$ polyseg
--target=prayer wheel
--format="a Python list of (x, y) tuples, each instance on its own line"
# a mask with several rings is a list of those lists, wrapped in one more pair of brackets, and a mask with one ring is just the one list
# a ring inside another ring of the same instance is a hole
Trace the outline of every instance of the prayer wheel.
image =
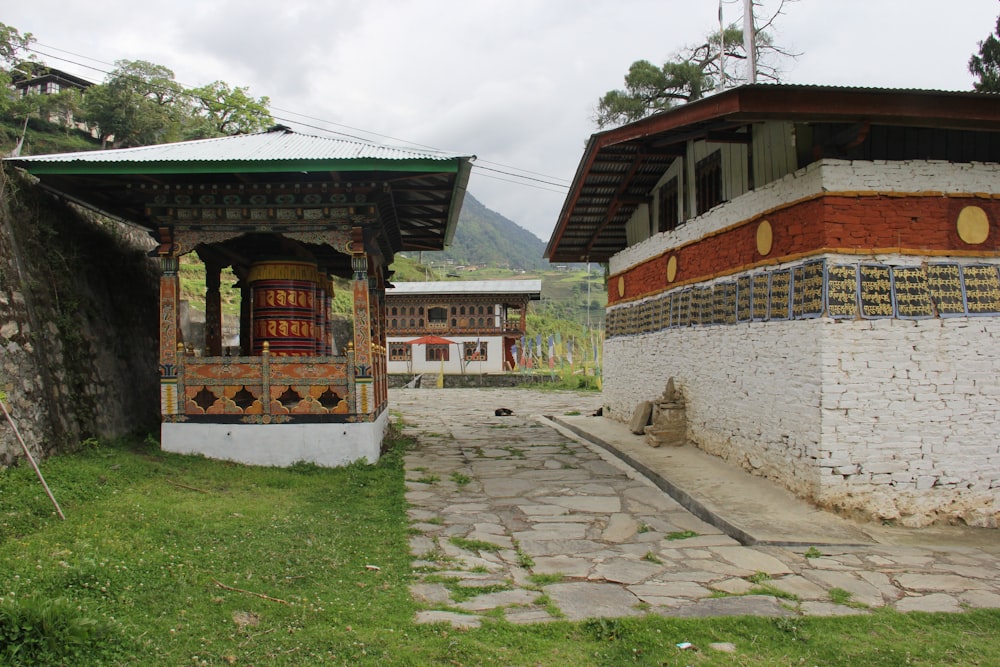
[(271, 355), (283, 356), (311, 356), (317, 353), (316, 313), (317, 309), (317, 264), (299, 260), (274, 260), (254, 263), (251, 267), (248, 280), (252, 293), (252, 354), (257, 355), (262, 353), (264, 341), (268, 342)]

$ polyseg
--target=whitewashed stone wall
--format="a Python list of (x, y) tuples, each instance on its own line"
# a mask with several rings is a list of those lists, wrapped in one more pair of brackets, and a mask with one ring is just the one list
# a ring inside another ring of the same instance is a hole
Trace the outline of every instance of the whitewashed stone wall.
[[(687, 402), (690, 440), (702, 448), (756, 473), (776, 480), (798, 494), (828, 507), (917, 526), (937, 521), (961, 521), (971, 525), (996, 527), (1000, 516), (1000, 317), (964, 317), (947, 319), (848, 321), (821, 319), (683, 328), (606, 340), (604, 351), (604, 394), (608, 415), (627, 422), (637, 402), (660, 396), (669, 377), (674, 377)], [(1000, 165), (913, 161), (900, 163), (825, 160), (722, 205), (668, 233), (659, 234), (619, 253), (610, 262), (611, 274), (619, 273), (667, 250), (792, 202), (824, 192), (994, 193), (1000, 191)], [(900, 264), (919, 262), (920, 257), (897, 258)]]
[(690, 440), (701, 448), (754, 473), (774, 479), (796, 493), (824, 506), (914, 526), (952, 519), (979, 526), (996, 526), (1000, 499), (1000, 318), (954, 318), (927, 320), (837, 321), (822, 319), (679, 329), (606, 340), (604, 395), (609, 416), (627, 422), (637, 402), (661, 395), (667, 379), (672, 376), (686, 399)]
[(671, 376), (686, 399), (689, 439), (705, 450), (763, 476), (775, 479), (803, 496), (813, 497), (818, 489), (817, 460), (821, 458), (821, 387), (822, 375), (821, 334), (823, 319), (786, 322), (764, 322), (741, 325), (670, 329), (650, 334), (609, 339), (604, 343), (604, 398), (610, 417), (627, 422), (638, 402), (659, 397)]

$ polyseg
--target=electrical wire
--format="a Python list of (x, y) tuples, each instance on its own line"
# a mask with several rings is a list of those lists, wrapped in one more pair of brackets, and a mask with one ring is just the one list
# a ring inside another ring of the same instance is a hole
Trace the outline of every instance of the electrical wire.
[[(481, 173), (484, 177), (542, 190), (564, 194), (569, 188), (569, 180), (487, 160), (477, 160), (472, 166), (474, 170), (492, 172), (510, 177), (506, 179)], [(348, 125), (278, 107), (270, 107), (269, 112), (273, 119), (295, 124), (314, 130), (371, 144), (377, 143), (365, 137), (274, 114), (271, 110), (337, 127), (341, 127), (368, 135), (441, 153), (452, 153), (435, 147)], [(79, 66), (110, 76), (113, 71), (47, 52), (29, 46), (25, 50), (38, 55)], [(37, 46), (94, 62), (113, 68), (114, 64), (54, 46), (41, 44), (36, 42)], [(206, 102), (208, 101), (192, 93), (190, 89), (178, 83), (181, 87), (180, 94), (190, 99)], [(494, 164), (505, 169), (487, 167), (483, 164)], [(560, 188), (560, 190), (552, 190), (544, 185)]]

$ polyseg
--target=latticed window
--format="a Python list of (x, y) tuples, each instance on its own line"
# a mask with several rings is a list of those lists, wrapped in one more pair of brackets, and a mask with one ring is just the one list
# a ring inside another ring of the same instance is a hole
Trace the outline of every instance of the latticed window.
[(430, 307), (427, 312), (427, 320), (429, 325), (437, 324), (442, 325), (446, 324), (447, 320), (447, 310), (443, 307)]
[(449, 361), (449, 345), (445, 344), (430, 344), (426, 346), (426, 361)]
[(679, 197), (678, 180), (676, 176), (662, 186), (659, 191), (658, 230), (660, 232), (670, 231), (676, 229), (680, 221), (679, 208)]
[(487, 348), (487, 342), (483, 341), (476, 342), (464, 342), (464, 359), (467, 361), (485, 361), (488, 359)]
[(722, 184), (721, 151), (717, 151), (695, 164), (695, 178), (697, 209), (696, 213), (701, 214), (722, 202)]
[(410, 361), (412, 354), (412, 347), (404, 343), (389, 343), (389, 361)]

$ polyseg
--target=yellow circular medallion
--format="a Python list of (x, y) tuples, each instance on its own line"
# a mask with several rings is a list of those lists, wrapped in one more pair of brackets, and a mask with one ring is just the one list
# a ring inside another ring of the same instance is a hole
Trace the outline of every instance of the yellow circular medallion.
[(675, 254), (669, 258), (666, 269), (666, 275), (668, 282), (672, 282), (676, 279), (677, 269), (677, 258)]
[(758, 253), (763, 256), (768, 255), (771, 251), (773, 243), (773, 235), (771, 225), (767, 220), (763, 220), (758, 226), (756, 234), (756, 241)]
[(989, 220), (985, 211), (981, 208), (977, 206), (966, 206), (960, 212), (956, 224), (959, 237), (964, 242), (971, 245), (976, 245), (984, 243), (988, 236), (990, 227)]
[(620, 276), (618, 280), (618, 286), (617, 284), (618, 294), (619, 297), (623, 297), (625, 293), (625, 281), (623, 276)]

